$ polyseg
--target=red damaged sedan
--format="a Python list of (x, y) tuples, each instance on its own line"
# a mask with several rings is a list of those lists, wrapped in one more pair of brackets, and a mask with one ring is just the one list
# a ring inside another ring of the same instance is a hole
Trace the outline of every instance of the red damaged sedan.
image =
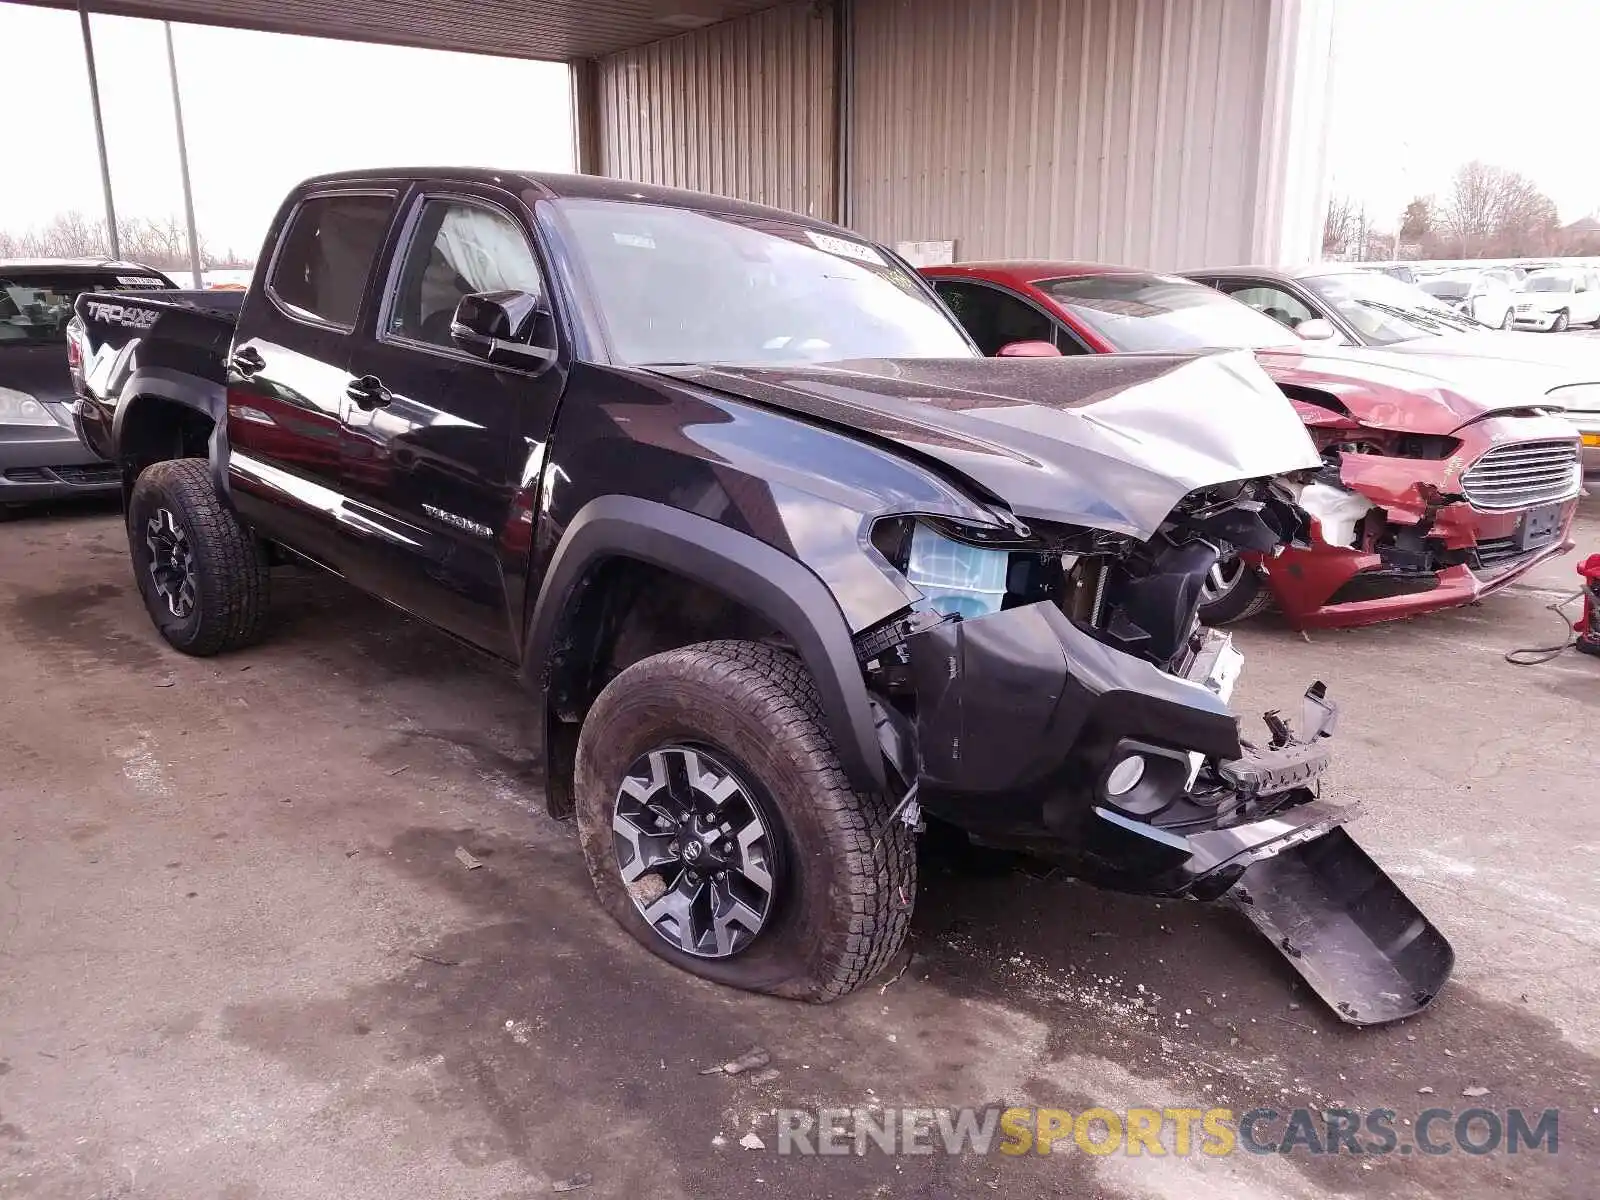
[(1005, 262), (924, 268), (937, 291), (987, 354), (1073, 354), (1248, 347), (1300, 413), (1324, 457), (1324, 469), (1302, 492), (1301, 505), (1316, 518), (1312, 545), (1270, 558), (1246, 554), (1219, 562), (1208, 580), (1202, 616), (1210, 625), (1227, 624), (1276, 603), (1291, 623), (1301, 628), (1361, 625), (1468, 603), (1504, 586), (1539, 562), (1572, 548), (1568, 535), (1581, 489), (1580, 444), (1570, 424), (1541, 412), (1537, 395), (1489, 396), (1444, 379), (1462, 368), (1418, 360), (1418, 371), (1367, 361), (1360, 350), (1312, 347), (1273, 320), (1245, 304), (1186, 279), (1102, 265), (1058, 262)]

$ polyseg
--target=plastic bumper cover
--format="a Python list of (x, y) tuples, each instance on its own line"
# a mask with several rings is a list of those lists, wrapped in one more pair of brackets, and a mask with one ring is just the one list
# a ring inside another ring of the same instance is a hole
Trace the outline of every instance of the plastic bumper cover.
[(120, 480), (115, 466), (90, 451), (70, 429), (58, 427), (0, 425), (0, 502), (14, 502), (117, 491)]

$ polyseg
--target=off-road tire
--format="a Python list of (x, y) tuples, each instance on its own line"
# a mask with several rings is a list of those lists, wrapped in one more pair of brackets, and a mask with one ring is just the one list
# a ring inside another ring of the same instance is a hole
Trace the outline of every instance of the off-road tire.
[(1198, 610), (1199, 620), (1208, 627), (1221, 627), (1255, 616), (1271, 607), (1274, 598), (1259, 567), (1247, 566), (1236, 584), (1212, 602), (1203, 603)]
[[(725, 640), (702, 643), (653, 656), (626, 668), (601, 692), (584, 721), (576, 751), (576, 818), (586, 864), (602, 906), (648, 950), (691, 973), (734, 987), (820, 1003), (840, 998), (881, 972), (902, 945), (910, 922), (916, 886), (914, 834), (893, 812), (889, 797), (852, 788), (826, 731), (814, 682), (793, 654), (753, 642)], [(782, 845), (771, 916), (747, 948), (727, 958), (696, 957), (668, 941), (642, 916), (622, 880), (612, 826), (619, 785), (631, 765), (648, 751), (670, 745), (698, 745), (734, 769), (757, 796)]]
[[(217, 494), (207, 461), (190, 458), (158, 462), (146, 468), (135, 483), (128, 505), (128, 535), (135, 578), (149, 615), (166, 641), (183, 653), (202, 658), (249, 645), (259, 639), (265, 626), (269, 599), (269, 567), (265, 548)], [(179, 618), (156, 588), (149, 569), (152, 556), (144, 538), (148, 521), (165, 507), (183, 528), (195, 562), (195, 599), (191, 611)]]

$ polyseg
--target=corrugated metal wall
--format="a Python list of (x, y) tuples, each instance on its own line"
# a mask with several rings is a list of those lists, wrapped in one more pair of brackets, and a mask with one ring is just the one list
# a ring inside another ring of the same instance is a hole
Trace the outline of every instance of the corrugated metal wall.
[(598, 60), (596, 75), (598, 163), (603, 174), (713, 192), (833, 219), (837, 213), (836, 162), (837, 138), (835, 28), (831, 7), (798, 2)]
[(849, 224), (884, 241), (956, 239), (959, 258), (1039, 256), (1109, 261), (1171, 269), (1247, 259), (1251, 253), (1272, 0), (855, 0), (851, 51)]

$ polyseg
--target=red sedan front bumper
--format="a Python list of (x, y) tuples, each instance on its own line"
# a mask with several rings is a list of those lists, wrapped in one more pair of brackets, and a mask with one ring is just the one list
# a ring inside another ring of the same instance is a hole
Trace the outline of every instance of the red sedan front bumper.
[[(1463, 474), (1488, 450), (1509, 440), (1493, 420), (1460, 431), (1462, 451), (1445, 460), (1424, 460), (1346, 453), (1341, 460), (1340, 483), (1382, 511), (1385, 531), (1374, 539), (1368, 530), (1355, 546), (1329, 544), (1320, 522), (1314, 522), (1311, 548), (1289, 550), (1260, 563), (1283, 615), (1298, 629), (1359, 626), (1471, 603), (1513, 582), (1537, 564), (1573, 548), (1570, 533), (1578, 498), (1516, 509), (1484, 511), (1461, 499)], [(1407, 531), (1413, 533), (1408, 547), (1395, 547)]]

